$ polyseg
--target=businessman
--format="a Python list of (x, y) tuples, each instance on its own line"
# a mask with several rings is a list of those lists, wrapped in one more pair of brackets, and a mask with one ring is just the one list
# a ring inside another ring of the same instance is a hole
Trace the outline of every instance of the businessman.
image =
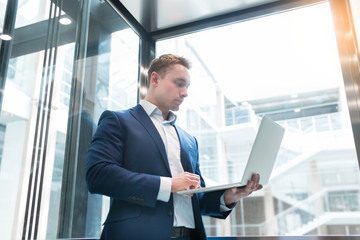
[(86, 179), (90, 193), (102, 194), (111, 197), (111, 206), (102, 232), (101, 239), (152, 239), (156, 240), (169, 239), (207, 239), (202, 221), (201, 214), (224, 219), (230, 214), (231, 210), (240, 199), (262, 188), (259, 182), (259, 175), (254, 174), (245, 188), (234, 188), (223, 191), (218, 191), (202, 194), (195, 194), (191, 196), (176, 194), (180, 190), (199, 188), (206, 186), (200, 172), (198, 146), (195, 138), (175, 124), (176, 118), (174, 111), (178, 110), (183, 101), (188, 95), (187, 90), (190, 84), (189, 68), (191, 64), (185, 58), (167, 53), (152, 61), (148, 71), (149, 86), (146, 97), (136, 106), (127, 110), (119, 111), (105, 111), (100, 118), (97, 129), (88, 152), (86, 170)]

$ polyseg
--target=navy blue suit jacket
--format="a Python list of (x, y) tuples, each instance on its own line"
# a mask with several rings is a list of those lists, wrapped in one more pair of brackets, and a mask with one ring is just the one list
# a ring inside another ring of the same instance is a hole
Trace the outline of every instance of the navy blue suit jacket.
[[(111, 204), (101, 237), (103, 239), (170, 239), (173, 225), (173, 200), (172, 193), (169, 202), (158, 201), (157, 197), (160, 185), (160, 176), (171, 177), (171, 174), (164, 144), (156, 128), (149, 117), (141, 106), (137, 105), (133, 108), (127, 110), (115, 112), (111, 111), (105, 111), (100, 118), (98, 127), (93, 137), (92, 143), (88, 152), (86, 170), (86, 179), (90, 193), (102, 194), (111, 197)], [(205, 194), (195, 194), (192, 198), (193, 209), (196, 228), (192, 239), (206, 239), (205, 231), (203, 225), (201, 215), (208, 215), (219, 218), (226, 218), (230, 212), (220, 212), (220, 197), (224, 191), (218, 191)], [(196, 139), (180, 128), (175, 126), (181, 144), (181, 160), (184, 170), (193, 173), (200, 175), (198, 147)], [(201, 177), (201, 186), (206, 186)]]

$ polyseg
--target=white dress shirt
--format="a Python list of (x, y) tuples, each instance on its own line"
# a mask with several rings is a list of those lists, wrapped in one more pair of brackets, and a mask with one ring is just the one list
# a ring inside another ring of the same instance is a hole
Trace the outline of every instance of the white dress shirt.
[[(174, 124), (176, 120), (176, 115), (170, 111), (169, 115), (168, 120), (164, 120), (161, 111), (153, 104), (145, 100), (141, 100), (140, 104), (144, 109), (146, 113), (147, 113), (157, 129), (162, 139), (165, 146), (169, 164), (172, 177), (176, 176), (184, 172), (181, 162), (180, 158), (180, 154), (181, 148), (180, 143)], [(174, 222), (173, 226), (177, 227), (181, 226), (189, 228), (195, 228), (192, 205), (191, 201), (191, 197), (185, 195), (173, 194), (174, 206)], [(171, 192), (171, 178), (167, 177), (160, 177), (160, 187), (157, 199), (165, 202), (169, 201), (170, 196)]]

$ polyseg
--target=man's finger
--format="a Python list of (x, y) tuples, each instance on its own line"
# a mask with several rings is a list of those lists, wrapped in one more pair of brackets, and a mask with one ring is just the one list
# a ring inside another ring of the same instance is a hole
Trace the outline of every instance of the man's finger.
[(248, 184), (246, 186), (246, 191), (249, 191), (252, 187), (254, 183), (253, 181), (248, 181)]
[(190, 172), (185, 172), (184, 174), (189, 177), (195, 179), (200, 179), (200, 176), (196, 174), (188, 173)]
[(200, 178), (196, 177), (188, 176), (185, 177), (186, 183), (189, 186), (193, 186), (191, 187), (197, 188), (198, 185), (200, 185)]
[(255, 185), (256, 187), (259, 183), (260, 179), (260, 175), (259, 174), (255, 174), (254, 179)]

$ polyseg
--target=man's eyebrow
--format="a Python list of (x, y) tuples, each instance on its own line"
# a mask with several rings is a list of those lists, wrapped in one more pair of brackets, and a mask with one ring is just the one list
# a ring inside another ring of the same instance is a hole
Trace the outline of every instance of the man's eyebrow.
[(182, 78), (176, 78), (176, 80), (179, 80), (187, 84), (185, 85), (187, 86), (191, 85), (189, 84), (191, 83)]

